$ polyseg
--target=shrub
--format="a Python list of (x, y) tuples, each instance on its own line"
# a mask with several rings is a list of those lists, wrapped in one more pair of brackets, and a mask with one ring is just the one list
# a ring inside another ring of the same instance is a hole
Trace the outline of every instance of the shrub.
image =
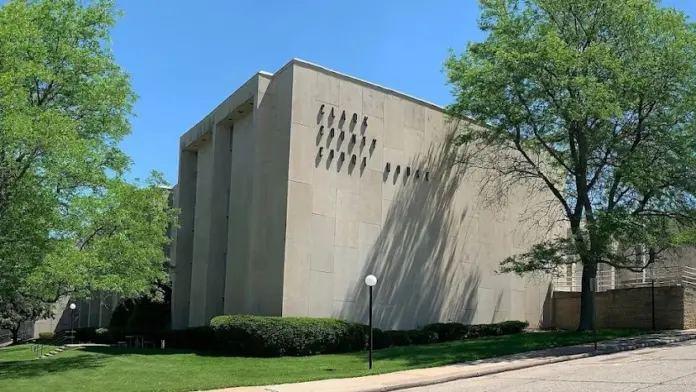
[(95, 330), (94, 343), (107, 344), (113, 343), (114, 340), (112, 335), (108, 328), (99, 328)]
[(96, 327), (88, 327), (84, 328), (75, 328), (75, 340), (78, 342), (95, 342), (97, 338), (96, 331)]
[(505, 335), (519, 333), (523, 332), (530, 324), (526, 321), (522, 321), (512, 320), (510, 321), (505, 321), (497, 324), (500, 326), (502, 334)]
[(431, 330), (421, 328), (417, 328), (419, 329), (414, 329), (407, 332), (410, 343), (417, 345), (429, 344), (438, 343), (439, 339), (438, 333)]
[(483, 324), (467, 326), (467, 333), (466, 338), (472, 338), (492, 336), (499, 336), (524, 332), (522, 331), (529, 326), (528, 322), (524, 321), (504, 321), (504, 322), (492, 324)]
[(158, 333), (155, 339), (157, 343), (161, 340), (165, 340), (165, 344), (167, 348), (173, 348), (191, 350), (200, 350), (204, 351), (213, 350), (217, 348), (215, 337), (212, 329), (206, 325), (201, 327), (195, 327), (177, 330), (168, 330)]
[(435, 323), (429, 324), (420, 329), (436, 333), (438, 337), (438, 342), (444, 342), (465, 339), (467, 336), (468, 326), (463, 324), (457, 323)]
[(55, 338), (55, 333), (53, 332), (43, 332), (39, 333), (39, 339), (42, 340), (51, 340)]
[(396, 330), (390, 330), (384, 332), (385, 335), (389, 340), (391, 344), (391, 347), (406, 346), (410, 345), (411, 343), (408, 333), (408, 331)]
[(262, 357), (311, 355), (315, 354), (359, 351), (365, 347), (365, 325), (335, 319), (267, 317), (243, 315), (227, 315), (213, 318), (210, 324), (220, 348), (228, 353), (236, 355)]
[[(373, 328), (373, 349), (376, 350), (391, 347), (392, 344), (391, 339), (385, 332), (377, 328)], [(365, 348), (369, 348), (369, 327), (366, 327)]]

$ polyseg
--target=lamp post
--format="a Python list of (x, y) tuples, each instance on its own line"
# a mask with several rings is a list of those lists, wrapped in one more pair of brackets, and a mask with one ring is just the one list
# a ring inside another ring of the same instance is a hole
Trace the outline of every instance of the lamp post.
[(370, 274), (365, 279), (365, 283), (369, 288), (369, 369), (372, 369), (372, 361), (373, 339), (373, 323), (372, 319), (373, 309), (373, 286), (375, 286), (377, 282), (377, 278), (375, 276)]
[(74, 333), (75, 335), (74, 326), (74, 310), (76, 309), (76, 305), (75, 303), (71, 303), (69, 306), (69, 307), (71, 311), (71, 321), (70, 325), (71, 329), (71, 344), (74, 344)]

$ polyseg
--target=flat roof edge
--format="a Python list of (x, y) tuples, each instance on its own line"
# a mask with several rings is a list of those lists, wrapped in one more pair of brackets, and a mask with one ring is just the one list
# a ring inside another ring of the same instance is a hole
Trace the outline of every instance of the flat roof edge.
[(293, 64), (301, 65), (345, 79), (370, 87), (374, 88), (393, 95), (413, 101), (417, 103), (425, 105), (433, 109), (445, 112), (445, 108), (429, 101), (410, 95), (394, 89), (390, 88), (359, 78), (307, 61), (298, 58), (294, 58), (286, 64), (275, 73), (279, 73), (288, 67)]

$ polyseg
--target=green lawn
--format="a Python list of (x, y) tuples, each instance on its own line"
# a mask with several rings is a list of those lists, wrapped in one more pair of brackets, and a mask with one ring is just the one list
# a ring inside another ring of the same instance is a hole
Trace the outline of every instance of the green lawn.
[[(226, 357), (175, 350), (146, 349), (90, 348), (69, 350), (51, 358), (35, 359), (29, 345), (0, 349), (0, 391), (26, 392), (41, 391), (63, 392), (96, 391), (102, 392), (119, 391), (141, 392), (160, 391), (186, 391), (248, 385), (261, 385), (359, 376), (371, 374), (366, 368), (367, 352), (320, 356), (273, 358), (266, 359)], [(374, 351), (374, 374), (408, 369), (438, 366), (535, 350), (591, 342), (593, 338), (592, 333), (560, 332), (537, 332), (491, 338), (465, 340), (432, 345), (400, 347)], [(639, 331), (598, 331), (600, 340), (639, 334)]]

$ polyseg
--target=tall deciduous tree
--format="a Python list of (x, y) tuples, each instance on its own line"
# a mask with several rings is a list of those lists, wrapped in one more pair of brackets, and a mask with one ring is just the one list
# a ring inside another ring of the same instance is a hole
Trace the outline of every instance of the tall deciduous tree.
[(0, 296), (0, 328), (11, 331), (13, 344), (19, 343), (19, 332), (23, 323), (27, 323), (35, 321), (41, 318), (52, 316), (51, 312), (52, 304), (48, 303), (16, 293), (13, 293), (8, 295)]
[(486, 168), (500, 185), (521, 182), (538, 185), (550, 196), (571, 228), (572, 237), (549, 240), (502, 262), (502, 272), (550, 271), (577, 258), (582, 264), (582, 284), (580, 330), (592, 328), (594, 303), (589, 288), (600, 264), (636, 270), (643, 269), (626, 250), (644, 245), (649, 265), (659, 261), (664, 252), (694, 241), (690, 234), (696, 223), (695, 189), (696, 185), (696, 28), (681, 11), (660, 7), (656, 0), (481, 0), (480, 28), (488, 35), (484, 42), (470, 44), (462, 55), (451, 54), (445, 66), (457, 100), (449, 108), (454, 116), (467, 116), (484, 123), (487, 127), (468, 127), (459, 137), (460, 143), (472, 143), (485, 147), (486, 152), (468, 162)]
[(165, 182), (156, 173), (143, 184), (127, 183), (123, 177), (129, 169), (130, 160), (119, 148), (119, 143), (131, 130), (129, 121), (135, 99), (128, 76), (115, 61), (109, 47), (109, 34), (118, 17), (112, 0), (81, 1), (75, 0), (11, 0), (0, 8), (0, 272), (0, 294), (20, 291), (46, 301), (67, 294), (85, 294), (91, 290), (106, 290), (129, 296), (148, 292), (150, 285), (165, 278), (165, 256), (162, 251), (167, 242), (166, 231), (174, 216), (160, 187)]

